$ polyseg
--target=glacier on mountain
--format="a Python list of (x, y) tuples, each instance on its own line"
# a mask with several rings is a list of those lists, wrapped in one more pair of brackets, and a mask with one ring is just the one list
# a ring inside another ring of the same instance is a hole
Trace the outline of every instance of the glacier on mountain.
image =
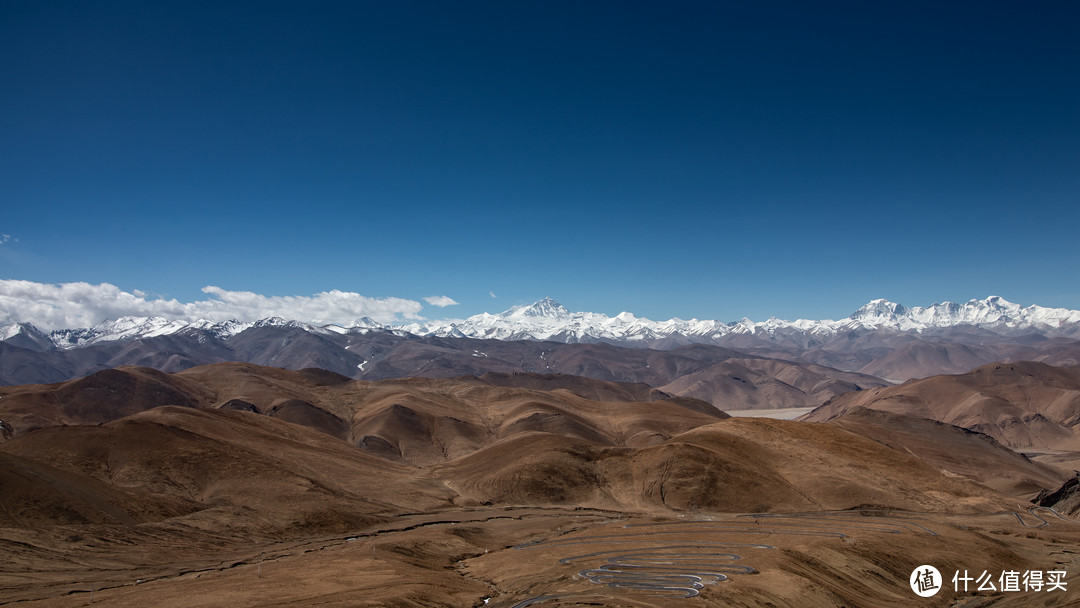
[(1080, 311), (1034, 305), (1023, 307), (995, 295), (982, 300), (973, 299), (963, 304), (944, 302), (925, 307), (908, 307), (882, 299), (872, 300), (844, 320), (784, 320), (773, 318), (758, 322), (746, 318), (729, 323), (716, 320), (682, 319), (655, 321), (626, 312), (610, 317), (602, 313), (571, 312), (552, 298), (545, 298), (532, 304), (517, 306), (498, 314), (483, 313), (463, 319), (384, 325), (364, 316), (350, 325), (318, 325), (276, 317), (251, 322), (229, 321), (222, 322), (169, 320), (161, 317), (122, 317), (87, 328), (57, 330), (46, 333), (25, 322), (0, 327), (0, 341), (9, 341), (22, 334), (38, 342), (49, 341), (59, 349), (71, 349), (104, 342), (138, 339), (192, 332), (211, 335), (224, 340), (252, 328), (269, 327), (291, 327), (318, 334), (365, 334), (372, 331), (389, 331), (399, 335), (508, 340), (545, 340), (563, 342), (605, 342), (643, 344), (672, 339), (687, 343), (711, 343), (727, 336), (745, 335), (777, 339), (794, 336), (828, 338), (841, 332), (861, 329), (906, 332), (920, 332), (966, 326), (997, 332), (1033, 331), (1052, 336), (1068, 331), (1073, 335), (1080, 335)]
[(774, 336), (783, 334), (828, 337), (843, 331), (861, 329), (918, 332), (962, 326), (970, 326), (988, 330), (1032, 330), (1053, 334), (1057, 330), (1080, 323), (1080, 311), (1036, 306), (1023, 307), (992, 295), (984, 300), (973, 299), (964, 304), (947, 302), (911, 308), (882, 299), (870, 301), (847, 318), (839, 320), (786, 320), (771, 318), (757, 323), (747, 318), (730, 323), (715, 320), (683, 319), (675, 318), (664, 321), (655, 321), (626, 312), (610, 317), (601, 313), (571, 312), (551, 298), (545, 298), (533, 304), (514, 307), (500, 314), (482, 313), (465, 319), (448, 322), (413, 323), (395, 327), (416, 335), (427, 336), (511, 340), (528, 339), (567, 342), (591, 341), (644, 342), (679, 336), (691, 342), (709, 342), (730, 335)]

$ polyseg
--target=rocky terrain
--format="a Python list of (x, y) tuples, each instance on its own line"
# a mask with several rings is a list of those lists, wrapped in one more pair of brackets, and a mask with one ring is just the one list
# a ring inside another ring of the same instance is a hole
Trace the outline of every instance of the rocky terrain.
[[(851, 407), (821, 423), (729, 417), (708, 403), (638, 385), (554, 374), (490, 373), (475, 377), (357, 381), (322, 369), (288, 370), (228, 362), (167, 374), (150, 368), (120, 368), (57, 384), (0, 388), (0, 414), (13, 436), (0, 443), (0, 601), (32, 606), (259, 605), (462, 606), (672, 606), (693, 594), (701, 605), (910, 606), (907, 578), (914, 566), (934, 562), (941, 570), (1076, 569), (1080, 526), (1028, 501), (1038, 496), (1048, 506), (1071, 504), (1070, 471), (1024, 458), (988, 435), (912, 415)], [(1027, 605), (1036, 600), (1062, 604), (1077, 600), (1076, 592), (991, 594), (950, 591), (926, 605)]]
[(937, 376), (908, 382), (897, 386), (840, 395), (804, 417), (808, 421), (830, 420), (854, 408), (867, 408), (939, 421), (985, 434), (1018, 451), (1080, 450), (1080, 366), (1056, 367), (1033, 362), (987, 364), (966, 374)]

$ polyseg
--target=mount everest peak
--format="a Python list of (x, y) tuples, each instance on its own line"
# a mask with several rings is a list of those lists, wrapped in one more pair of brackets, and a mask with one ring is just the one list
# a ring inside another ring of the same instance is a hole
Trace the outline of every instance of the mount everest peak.
[(507, 318), (523, 318), (536, 317), (560, 319), (564, 319), (571, 316), (571, 312), (551, 297), (546, 297), (534, 303), (529, 305), (516, 306), (498, 315)]
[(883, 299), (875, 299), (862, 306), (848, 317), (855, 320), (868, 321), (883, 319), (895, 320), (909, 312), (907, 308), (902, 305)]

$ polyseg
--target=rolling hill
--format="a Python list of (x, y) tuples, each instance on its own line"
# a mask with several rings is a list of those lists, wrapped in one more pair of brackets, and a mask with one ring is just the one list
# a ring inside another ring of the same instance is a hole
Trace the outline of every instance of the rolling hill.
[[(378, 605), (470, 607), (490, 603), (507, 608), (537, 599), (552, 585), (591, 605), (653, 606), (647, 594), (589, 584), (574, 567), (549, 572), (560, 556), (599, 553), (609, 549), (558, 548), (584, 534), (584, 542), (622, 550), (638, 546), (704, 546), (703, 541), (772, 552), (753, 559), (766, 578), (702, 591), (702, 605), (776, 605), (813, 593), (813, 605), (827, 606), (874, 597), (874, 591), (836, 589), (835, 574), (854, 562), (863, 571), (883, 568), (877, 581), (889, 598), (903, 598), (910, 559), (936, 559), (998, 567), (1052, 559), (1075, 538), (1063, 519), (1045, 532), (1036, 524), (1039, 511), (1016, 513), (1010, 510), (1040, 489), (1050, 496), (1066, 475), (1015, 454), (987, 436), (932, 421), (854, 407), (824, 424), (730, 417), (704, 401), (670, 395), (647, 386), (552, 374), (515, 374), (357, 381), (319, 368), (295, 371), (243, 363), (220, 363), (169, 374), (146, 368), (120, 368), (53, 385), (6, 386), (0, 393), (0, 418), (13, 421), (14, 436), (0, 443), (0, 536), (0, 597), (51, 606), (89, 599), (107, 605), (173, 605), (182, 599), (208, 606), (255, 605), (270, 591), (285, 604)], [(522, 551), (545, 538), (557, 553)], [(1013, 382), (1011, 376), (993, 376), (986, 384)], [(699, 525), (682, 535), (674, 525)]]
[(803, 417), (808, 421), (825, 421), (833, 419), (854, 408), (861, 407), (939, 421), (985, 434), (1015, 450), (1080, 450), (1080, 366), (1056, 367), (1034, 362), (986, 365), (965, 374), (937, 376), (908, 382), (901, 385), (841, 395)]

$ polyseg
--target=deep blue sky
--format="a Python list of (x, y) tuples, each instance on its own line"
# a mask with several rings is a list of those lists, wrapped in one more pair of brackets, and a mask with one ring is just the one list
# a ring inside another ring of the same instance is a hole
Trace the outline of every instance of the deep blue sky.
[(52, 283), (87, 281), (189, 301), (206, 285), (280, 296), (339, 289), (376, 297), (451, 296), (460, 306), (423, 309), (429, 319), (496, 311), (550, 294), (572, 309), (667, 318), (839, 318), (879, 296), (914, 306), (998, 294), (1014, 302), (1080, 308), (1080, 3), (1072, 2), (692, 2), (56, 2), (29, 0), (0, 3), (0, 234), (0, 278)]

